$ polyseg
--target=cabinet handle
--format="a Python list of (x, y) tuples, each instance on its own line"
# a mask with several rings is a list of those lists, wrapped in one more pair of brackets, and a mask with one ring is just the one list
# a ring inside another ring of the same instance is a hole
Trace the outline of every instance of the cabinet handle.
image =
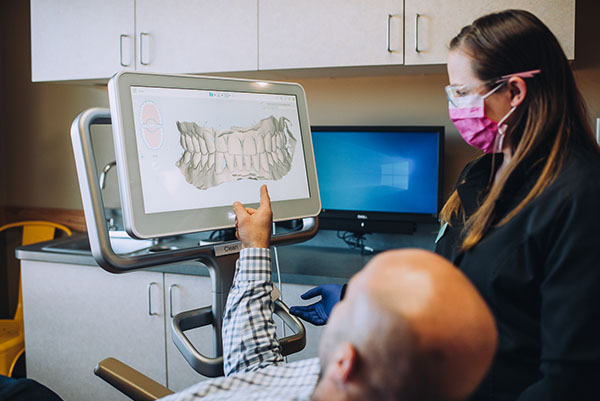
[(173, 291), (173, 288), (178, 288), (178, 285), (176, 284), (172, 284), (169, 288), (169, 313), (171, 318), (175, 317), (174, 316), (173, 311), (173, 299), (172, 295)]
[(146, 37), (150, 37), (150, 34), (148, 33), (141, 32), (140, 35), (140, 64), (145, 65), (145, 66), (150, 64), (149, 60), (148, 62), (146, 62), (144, 61), (143, 50), (144, 46), (143, 45), (143, 38)]
[(398, 52), (396, 51), (391, 49), (391, 22), (392, 18), (399, 17), (399, 15), (388, 14), (387, 19), (387, 51), (390, 53)]
[(415, 16), (415, 51), (419, 54), (421, 50), (419, 48), (419, 39), (418, 35), (419, 33), (419, 29), (418, 25), (419, 23), (419, 19), (421, 15), (417, 13)]
[(120, 48), (119, 46), (120, 52), (120, 65), (123, 67), (128, 67), (132, 64), (131, 63), (125, 64), (123, 61), (123, 39), (126, 38), (130, 38), (130, 36), (125, 34), (121, 34), (120, 37)]
[(391, 43), (390, 34), (390, 28), (392, 15), (390, 14), (388, 14), (387, 21), (387, 50), (390, 54), (392, 52), (390, 46), (391, 46), (390, 41)]
[(155, 316), (159, 314), (157, 313), (152, 312), (152, 298), (151, 296), (152, 292), (151, 290), (153, 285), (159, 285), (155, 282), (150, 282), (147, 288), (148, 292), (148, 314), (151, 316)]

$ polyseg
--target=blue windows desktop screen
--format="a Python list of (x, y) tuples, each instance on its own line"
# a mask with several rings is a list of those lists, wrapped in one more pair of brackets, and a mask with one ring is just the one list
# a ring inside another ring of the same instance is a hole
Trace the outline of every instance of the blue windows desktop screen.
[(437, 216), (440, 194), (441, 155), (443, 140), (443, 127), (369, 127), (353, 128), (313, 127), (312, 136), (322, 207), (324, 211), (330, 210), (414, 214)]

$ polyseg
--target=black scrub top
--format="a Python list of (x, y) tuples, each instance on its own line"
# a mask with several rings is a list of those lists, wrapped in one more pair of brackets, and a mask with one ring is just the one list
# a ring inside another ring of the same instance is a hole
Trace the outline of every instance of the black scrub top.
[[(499, 332), (498, 352), (490, 370), (471, 400), (600, 400), (600, 157), (593, 152), (580, 149), (572, 152), (557, 179), (505, 225), (490, 229), (479, 243), (467, 252), (460, 252), (462, 218), (454, 218), (436, 243), (436, 251), (457, 265), (475, 285), (492, 310)], [(502, 154), (485, 156), (470, 163), (463, 171), (456, 188), (467, 217), (475, 211), (487, 193), (493, 169), (502, 163)], [(494, 222), (498, 222), (523, 199), (535, 183), (543, 168), (540, 158), (532, 157), (517, 168), (507, 183), (495, 206)]]

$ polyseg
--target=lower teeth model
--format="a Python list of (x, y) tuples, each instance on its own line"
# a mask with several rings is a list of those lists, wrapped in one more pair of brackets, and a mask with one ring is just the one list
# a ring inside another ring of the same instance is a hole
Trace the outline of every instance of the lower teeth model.
[(180, 159), (176, 164), (185, 177), (186, 181), (200, 189), (207, 189), (231, 181), (239, 180), (244, 178), (258, 180), (278, 180), (285, 176), (290, 170), (296, 144), (296, 140), (288, 128), (289, 120), (284, 117), (277, 119), (271, 116), (262, 120), (257, 124), (248, 128), (233, 127), (228, 130), (217, 131), (212, 128), (201, 127), (193, 122), (177, 122), (177, 127), (180, 133), (180, 143), (184, 151)]

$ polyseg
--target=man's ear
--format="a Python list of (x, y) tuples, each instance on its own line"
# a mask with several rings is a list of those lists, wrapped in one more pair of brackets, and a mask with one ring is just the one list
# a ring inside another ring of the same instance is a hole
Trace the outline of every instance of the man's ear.
[(510, 103), (512, 107), (518, 106), (522, 103), (526, 96), (527, 92), (527, 86), (524, 80), (520, 77), (511, 77), (507, 83), (508, 87), (510, 91), (511, 99), (511, 103)]
[(337, 385), (342, 385), (351, 381), (357, 372), (358, 362), (358, 354), (354, 345), (348, 342), (344, 342), (337, 347), (334, 354), (332, 378)]

